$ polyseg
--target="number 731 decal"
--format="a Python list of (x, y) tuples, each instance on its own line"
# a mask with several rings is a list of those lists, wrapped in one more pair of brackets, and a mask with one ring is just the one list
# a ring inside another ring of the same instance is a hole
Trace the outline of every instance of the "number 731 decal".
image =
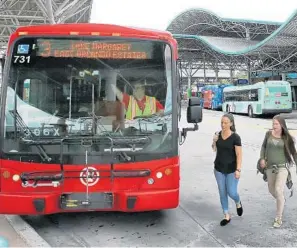
[(20, 55), (22, 56), (16, 55), (15, 54), (13, 63), (18, 63), (23, 64), (27, 63), (26, 64), (30, 63), (30, 56), (28, 56)]

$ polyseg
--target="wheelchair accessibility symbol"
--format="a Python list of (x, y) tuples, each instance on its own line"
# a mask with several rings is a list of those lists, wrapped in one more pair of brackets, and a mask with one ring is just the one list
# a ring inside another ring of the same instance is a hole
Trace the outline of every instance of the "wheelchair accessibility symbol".
[(99, 171), (98, 171), (93, 167), (87, 167), (89, 168), (84, 168), (80, 173), (80, 180), (83, 185), (88, 186), (93, 186), (98, 183), (100, 176)]

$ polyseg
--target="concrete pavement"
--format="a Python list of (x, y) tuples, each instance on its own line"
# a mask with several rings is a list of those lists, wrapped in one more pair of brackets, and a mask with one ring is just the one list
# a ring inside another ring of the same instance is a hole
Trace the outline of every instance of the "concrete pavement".
[(45, 242), (43, 238), (40, 237), (38, 233), (19, 216), (11, 215), (0, 215), (0, 247), (50, 247), (47, 242)]
[(8, 221), (4, 215), (0, 215), (0, 243), (2, 244), (1, 246), (2, 248), (7, 241), (8, 247), (28, 247), (28, 245), (25, 241), (17, 232), (12, 226), (9, 221)]

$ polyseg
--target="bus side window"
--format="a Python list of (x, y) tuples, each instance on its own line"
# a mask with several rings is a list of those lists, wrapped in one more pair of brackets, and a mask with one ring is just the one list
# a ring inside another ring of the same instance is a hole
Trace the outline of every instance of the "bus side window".
[(258, 101), (258, 90), (256, 89), (251, 90), (251, 94), (250, 92), (251, 97), (251, 101)]

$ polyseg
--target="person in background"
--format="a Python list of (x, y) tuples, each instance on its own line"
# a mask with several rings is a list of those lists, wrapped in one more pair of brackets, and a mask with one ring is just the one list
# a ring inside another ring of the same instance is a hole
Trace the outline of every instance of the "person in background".
[(276, 216), (273, 223), (273, 227), (277, 228), (281, 227), (282, 223), (282, 218), (284, 207), (285, 201), (284, 192), (284, 188), (288, 180), (288, 177), (291, 176), (290, 170), (293, 166), (295, 162), (296, 165), (297, 157), (296, 150), (293, 137), (291, 136), (289, 132), (284, 118), (279, 115), (275, 115), (273, 119), (272, 127), (272, 131), (267, 131), (261, 148), (260, 157), (260, 167), (266, 171), (269, 192), (276, 200)]
[(225, 114), (221, 119), (221, 126), (222, 130), (214, 135), (212, 146), (213, 149), (216, 153), (216, 157), (214, 163), (214, 173), (217, 183), (220, 197), (220, 201), (224, 216), (223, 220), (221, 220), (220, 225), (223, 226), (227, 225), (231, 220), (228, 205), (228, 196), (233, 199), (236, 205), (237, 212), (238, 216), (242, 216), (243, 212), (243, 209), (238, 191), (238, 184), (241, 173), (242, 161), (242, 153), (241, 140), (240, 136), (236, 132), (233, 114)]

